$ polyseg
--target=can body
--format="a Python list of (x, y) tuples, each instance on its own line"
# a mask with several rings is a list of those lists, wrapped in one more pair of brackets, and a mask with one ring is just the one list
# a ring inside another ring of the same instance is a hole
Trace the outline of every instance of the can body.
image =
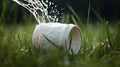
[[(81, 34), (79, 29), (76, 25), (70, 24), (53, 23), (52, 23), (41, 23), (37, 25), (36, 26), (33, 33), (32, 40), (33, 45), (38, 49), (41, 48), (46, 50), (50, 48), (52, 46), (50, 42), (51, 41), (52, 42), (56, 45), (60, 47), (62, 47), (66, 50), (70, 49), (69, 53), (72, 54), (70, 53), (76, 54), (78, 53), (81, 45)], [(49, 42), (48, 39), (50, 40)]]

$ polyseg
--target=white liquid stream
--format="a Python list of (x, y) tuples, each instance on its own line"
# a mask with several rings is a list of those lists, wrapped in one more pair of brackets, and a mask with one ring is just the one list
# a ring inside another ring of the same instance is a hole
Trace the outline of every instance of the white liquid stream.
[[(12, 0), (14, 1), (20, 5), (24, 7), (31, 12), (34, 16), (38, 23), (45, 23), (47, 19), (48, 22), (53, 22), (58, 21), (58, 20), (57, 16), (51, 17), (53, 16), (48, 15), (48, 5), (42, 0), (41, 1), (37, 0)], [(54, 4), (50, 2), (49, 6), (52, 4)], [(45, 1), (48, 2), (48, 0)], [(55, 6), (56, 6), (56, 5), (55, 4)]]

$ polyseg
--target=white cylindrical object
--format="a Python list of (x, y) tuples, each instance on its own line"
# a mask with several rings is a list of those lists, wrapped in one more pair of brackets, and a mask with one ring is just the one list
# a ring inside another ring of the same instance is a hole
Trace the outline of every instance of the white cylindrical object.
[[(79, 29), (76, 25), (70, 24), (53, 23), (41, 23), (37, 25), (36, 26), (33, 33), (32, 40), (33, 45), (38, 49), (41, 48), (46, 50), (50, 48), (52, 45), (49, 44), (51, 44), (50, 41), (55, 43), (56, 45), (62, 47), (66, 50), (68, 50), (70, 45), (70, 50), (69, 53), (72, 54), (70, 53), (77, 54), (79, 52), (81, 44), (81, 34)], [(50, 40), (49, 42), (47, 39), (47, 38)], [(72, 49), (72, 53), (71, 51)]]

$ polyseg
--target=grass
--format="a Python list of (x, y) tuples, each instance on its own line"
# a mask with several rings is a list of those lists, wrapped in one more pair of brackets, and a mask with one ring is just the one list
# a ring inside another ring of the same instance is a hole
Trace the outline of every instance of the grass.
[[(89, 21), (90, 9), (91, 11), (90, 4), (88, 10), (88, 15), (87, 24), (85, 24), (75, 11), (69, 5), (69, 9), (71, 10), (72, 15), (68, 15), (63, 17), (68, 19), (65, 21), (64, 22), (70, 23), (67, 21), (71, 21), (75, 24), (79, 26), (82, 34), (82, 45), (80, 50), (78, 54), (76, 55), (69, 55), (66, 51), (62, 49), (58, 49), (50, 50), (46, 52), (35, 49), (32, 45), (32, 40), (31, 42), (32, 36), (32, 35), (35, 25), (36, 24), (30, 21), (32, 21), (31, 18), (27, 17), (23, 22), (24, 23), (28, 23), (29, 21), (29, 24), (15, 24), (11, 25), (3, 24), (1, 23), (7, 23), (5, 20), (4, 15), (4, 11), (2, 15), (1, 13), (0, 19), (3, 19), (1, 20), (0, 21), (0, 61), (0, 67), (57, 67), (55, 66), (62, 67), (103, 67), (120, 67), (120, 63), (119, 65), (120, 59), (120, 21), (115, 22), (113, 25), (109, 24), (109, 21), (105, 21), (97, 11), (93, 10), (93, 11), (98, 19), (99, 22), (96, 22), (96, 24), (91, 24)], [(55, 45), (54, 42), (53, 45)], [(50, 42), (52, 42), (51, 40)]]

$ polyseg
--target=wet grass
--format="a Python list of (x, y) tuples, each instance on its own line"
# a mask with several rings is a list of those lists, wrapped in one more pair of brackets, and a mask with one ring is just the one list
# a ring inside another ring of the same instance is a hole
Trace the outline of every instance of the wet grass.
[[(78, 54), (76, 55), (71, 55), (62, 49), (58, 49), (50, 50), (46, 52), (44, 51), (40, 51), (36, 49), (32, 46), (32, 41), (31, 41), (34, 28), (36, 24), (32, 22), (31, 23), (31, 18), (29, 18), (29, 17), (24, 20), (23, 23), (30, 23), (28, 24), (17, 24), (7, 25), (5, 19), (4, 14), (1, 14), (0, 19), (0, 67), (57, 67), (81, 67), (120, 67), (120, 63), (119, 65), (120, 59), (120, 21), (114, 22), (114, 24), (110, 24), (109, 21), (104, 20), (99, 13), (97, 13), (94, 9), (93, 11), (96, 15), (97, 18), (98, 16), (98, 21), (96, 21), (96, 24), (89, 23), (90, 7), (88, 9), (88, 19), (85, 20), (87, 20), (86, 23), (82, 21), (82, 20), (74, 10), (69, 6), (69, 10), (70, 9), (72, 14), (70, 15), (65, 15), (63, 21), (67, 23), (68, 23), (71, 21), (73, 22), (71, 23), (78, 25), (80, 28), (82, 35), (82, 45), (80, 50)], [(6, 23), (4, 24), (1, 23)]]

